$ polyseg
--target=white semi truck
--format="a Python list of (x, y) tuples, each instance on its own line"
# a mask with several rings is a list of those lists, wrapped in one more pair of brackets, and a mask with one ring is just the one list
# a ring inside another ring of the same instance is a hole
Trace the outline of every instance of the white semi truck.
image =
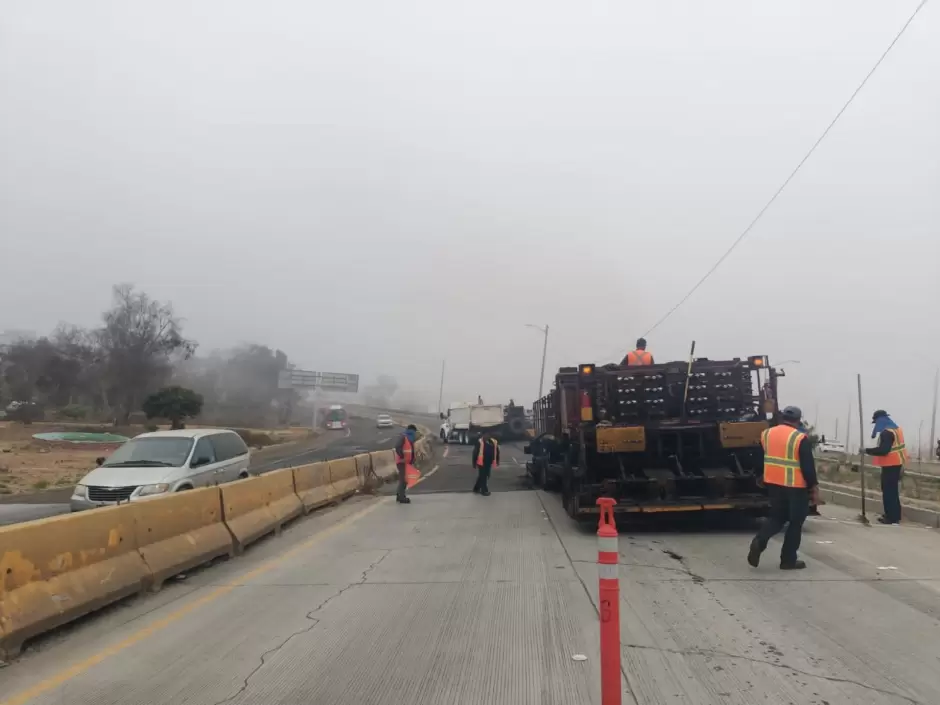
[(464, 403), (455, 403), (450, 406), (446, 413), (441, 414), (440, 438), (446, 443), (452, 442), (464, 445), (473, 443), (487, 430), (498, 432), (502, 431), (505, 421), (504, 407), (497, 404), (493, 405)]

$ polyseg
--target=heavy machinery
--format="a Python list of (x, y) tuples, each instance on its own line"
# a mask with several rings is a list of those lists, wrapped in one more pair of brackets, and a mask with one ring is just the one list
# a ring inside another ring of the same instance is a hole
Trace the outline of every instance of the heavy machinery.
[(713, 361), (704, 358), (637, 367), (583, 365), (560, 368), (552, 391), (534, 404), (535, 437), (524, 449), (533, 456), (527, 467), (536, 484), (561, 490), (568, 515), (584, 519), (597, 514), (596, 500), (602, 496), (615, 498), (617, 514), (735, 510), (763, 516), (770, 507), (762, 480), (763, 453), (760, 444), (761, 433), (778, 419), (777, 378), (785, 374), (771, 367), (767, 356), (754, 356), (744, 359)]

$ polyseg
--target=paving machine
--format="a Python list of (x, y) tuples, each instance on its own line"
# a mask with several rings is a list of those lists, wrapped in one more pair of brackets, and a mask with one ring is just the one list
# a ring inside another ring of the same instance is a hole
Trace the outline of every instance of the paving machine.
[(761, 433), (778, 420), (777, 381), (785, 372), (772, 368), (766, 355), (715, 361), (702, 358), (647, 366), (628, 367), (587, 364), (559, 369), (552, 392), (533, 404), (535, 437), (525, 449), (533, 456), (527, 467), (536, 484), (561, 491), (568, 515), (584, 519), (599, 512), (595, 501), (602, 496), (615, 498), (617, 514), (680, 513), (711, 511), (736, 511), (765, 516), (770, 506), (762, 480), (763, 452), (760, 443)]

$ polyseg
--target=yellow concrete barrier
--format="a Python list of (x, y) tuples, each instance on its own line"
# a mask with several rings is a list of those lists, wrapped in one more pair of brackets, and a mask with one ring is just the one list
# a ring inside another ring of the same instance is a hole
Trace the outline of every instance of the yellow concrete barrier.
[(397, 477), (397, 468), (395, 462), (394, 451), (388, 450), (384, 451), (374, 452), (370, 454), (371, 455), (374, 474), (382, 480), (387, 481)]
[(306, 511), (310, 511), (332, 502), (338, 495), (330, 483), (329, 462), (319, 462), (293, 468), (295, 489)]
[(136, 544), (152, 575), (152, 588), (159, 588), (166, 579), (221, 556), (234, 554), (234, 545), (232, 535), (223, 523), (220, 489), (213, 487), (187, 491), (147, 501), (137, 502), (131, 505), (135, 519)]
[(360, 487), (364, 486), (367, 482), (371, 482), (374, 478), (371, 457), (368, 452), (354, 456), (354, 460), (356, 461), (356, 469)]
[(330, 461), (330, 480), (334, 489), (340, 497), (347, 497), (352, 495), (358, 490), (360, 485), (357, 473), (356, 461), (354, 457), (347, 457)]
[(137, 549), (134, 526), (134, 508), (128, 504), (23, 523), (0, 528), (0, 651), (15, 656), (24, 641), (141, 590), (149, 578), (149, 571)]
[(414, 447), (416, 464), (427, 460), (432, 457), (432, 453), (430, 439), (425, 437), (416, 442)]
[(291, 469), (273, 471), (264, 475), (221, 485), (224, 521), (236, 540), (236, 548), (239, 550), (269, 533), (278, 533), (284, 523), (302, 513), (303, 505), (299, 497), (295, 494)]

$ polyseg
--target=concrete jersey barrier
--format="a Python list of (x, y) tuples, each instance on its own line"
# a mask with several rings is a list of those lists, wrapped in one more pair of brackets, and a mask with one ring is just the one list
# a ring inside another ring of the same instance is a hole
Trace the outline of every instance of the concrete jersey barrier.
[(347, 457), (330, 461), (330, 480), (332, 485), (338, 496), (345, 498), (352, 495), (359, 489), (360, 485), (355, 457)]
[(330, 482), (330, 471), (328, 462), (319, 462), (293, 468), (295, 490), (301, 501), (306, 512), (330, 503), (339, 496)]
[(0, 528), (0, 652), (16, 654), (24, 641), (141, 590), (149, 579), (150, 572), (137, 548), (134, 507), (126, 504), (76, 514), (64, 515)]
[(292, 469), (272, 471), (264, 475), (221, 485), (221, 490), (225, 524), (235, 538), (239, 550), (271, 532), (279, 532), (283, 524), (302, 513), (304, 506), (294, 490)]
[(220, 488), (212, 487), (182, 492), (152, 500), (136, 502), (130, 505), (133, 511), (137, 546), (152, 575), (151, 587), (158, 588), (166, 580), (184, 571), (210, 561), (217, 557), (232, 554), (234, 550), (233, 537), (223, 522), (221, 495)]
[(387, 481), (397, 477), (397, 468), (395, 462), (395, 458), (394, 451), (389, 450), (370, 453), (372, 461), (373, 473), (382, 480)]

